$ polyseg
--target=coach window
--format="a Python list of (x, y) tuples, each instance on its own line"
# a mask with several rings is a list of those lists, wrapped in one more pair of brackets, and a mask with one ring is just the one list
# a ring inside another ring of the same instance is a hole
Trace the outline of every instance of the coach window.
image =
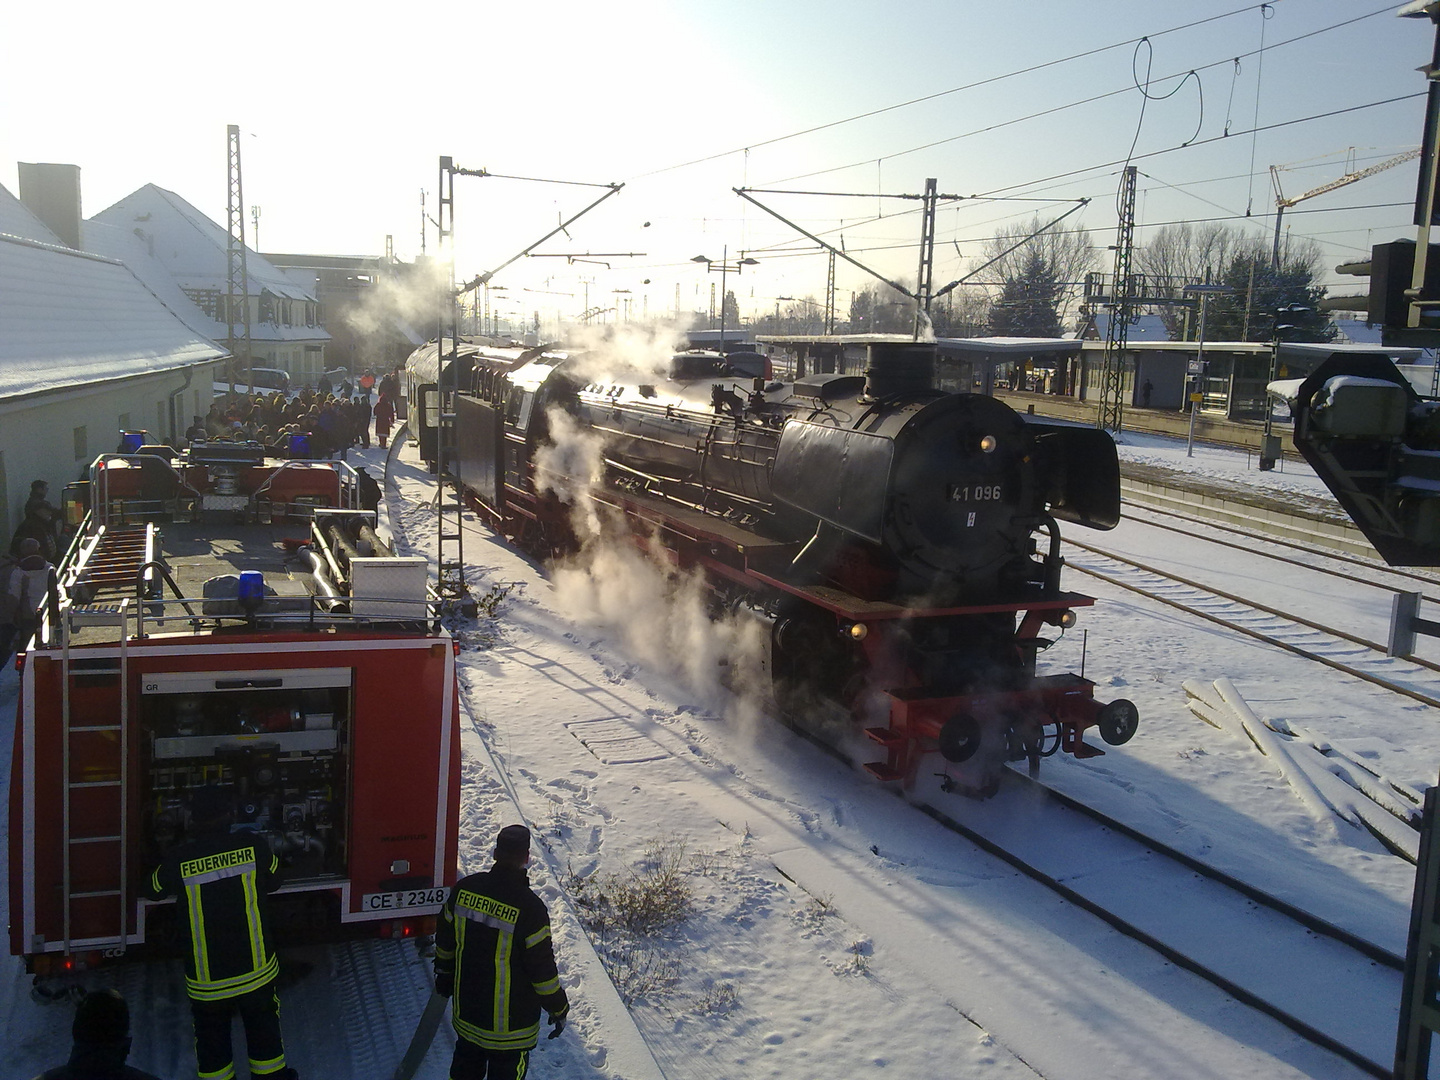
[(532, 391), (523, 393), (517, 426), (521, 428), (528, 427), (535, 395)]
[(523, 393), (519, 388), (512, 388), (510, 392), (506, 410), (506, 423), (513, 425), (517, 424), (520, 416)]

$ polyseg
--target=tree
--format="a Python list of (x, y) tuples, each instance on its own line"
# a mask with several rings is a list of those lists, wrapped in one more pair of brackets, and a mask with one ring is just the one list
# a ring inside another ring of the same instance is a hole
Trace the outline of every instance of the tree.
[[(986, 278), (1000, 283), (1002, 287), (1000, 302), (1005, 300), (1004, 289), (1028, 276), (1033, 281), (1048, 280), (1053, 286), (1052, 304), (1056, 315), (1055, 332), (1043, 336), (1058, 336), (1072, 306), (1079, 297), (1086, 273), (1094, 267), (1095, 248), (1087, 230), (1067, 230), (1060, 226), (1041, 232), (1046, 223), (1037, 215), (1028, 222), (998, 230), (983, 248), (983, 259), (1000, 258), (983, 273)], [(1026, 331), (1027, 336), (1039, 336), (1037, 331)], [(992, 311), (991, 326), (995, 325), (996, 314)], [(1023, 240), (1012, 252), (1006, 250)], [(1040, 321), (1050, 326), (1048, 318)], [(1002, 322), (1008, 322), (1002, 314)]]
[(913, 330), (915, 305), (913, 300), (889, 286), (870, 286), (853, 293), (850, 301), (848, 333), (908, 333)]
[(930, 315), (936, 337), (975, 337), (984, 334), (988, 328), (991, 302), (986, 289), (962, 287), (947, 294), (934, 303)]
[[(1184, 222), (1159, 228), (1144, 245), (1137, 247), (1134, 254), (1134, 269), (1149, 278), (1154, 290), (1180, 296), (1184, 285), (1198, 283), (1218, 283), (1237, 257), (1243, 255), (1258, 255), (1268, 250), (1260, 237), (1239, 227), (1217, 222), (1194, 224)], [(1182, 340), (1186, 335), (1186, 309), (1181, 306), (1161, 305), (1159, 311), (1170, 340)], [(1198, 323), (1193, 318), (1189, 323), (1189, 336), (1196, 336)], [(1214, 311), (1217, 305), (1212, 299), (1209, 310)], [(1211, 335), (1207, 315), (1207, 336)]]
[(739, 305), (734, 290), (726, 289), (723, 299), (723, 307), (722, 322), (725, 327), (738, 329), (741, 325)]
[(1278, 272), (1273, 266), (1271, 256), (1263, 243), (1233, 256), (1221, 281), (1232, 291), (1212, 297), (1208, 310), (1206, 336), (1212, 340), (1269, 341), (1274, 336), (1277, 311), (1282, 308), (1299, 308), (1279, 316), (1283, 324), (1294, 328), (1284, 333), (1286, 340), (1312, 342), (1334, 341), (1338, 331), (1318, 306), (1326, 288), (1315, 284), (1320, 272), (1321, 256), (1318, 245), (1308, 240), (1295, 244), (1286, 243)]
[(990, 308), (989, 329), (993, 335), (1020, 337), (1059, 337), (1063, 328), (1059, 307), (1062, 287), (1054, 266), (1045, 259), (1040, 251), (1032, 250), (1020, 265), (1013, 278), (1006, 281), (999, 297)]

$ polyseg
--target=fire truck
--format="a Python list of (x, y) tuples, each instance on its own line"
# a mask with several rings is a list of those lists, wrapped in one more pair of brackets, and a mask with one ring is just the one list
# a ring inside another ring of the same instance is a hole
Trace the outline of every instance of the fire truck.
[(10, 788), (10, 949), (41, 977), (129, 956), (162, 953), (176, 939), (173, 900), (155, 904), (141, 897), (144, 879), (166, 852), (192, 834), (191, 800), (201, 788), (218, 789), (234, 808), (232, 829), (256, 833), (281, 857), (285, 882), (271, 904), (279, 940), (322, 941), (367, 934), (394, 936), (427, 933), (456, 874), (460, 760), (455, 642), (440, 622), (425, 558), (397, 555), (378, 530), (375, 512), (360, 508), (356, 471), (342, 461), (277, 456), (259, 445), (215, 442), (178, 452), (158, 444), (96, 459), (85, 480), (66, 489), (62, 511), (76, 535), (51, 580), (34, 641), (15, 660), (21, 674)]

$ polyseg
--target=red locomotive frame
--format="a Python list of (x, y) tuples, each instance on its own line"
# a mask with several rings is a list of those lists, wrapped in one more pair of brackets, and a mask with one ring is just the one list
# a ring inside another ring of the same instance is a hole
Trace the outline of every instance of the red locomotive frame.
[(356, 509), (355, 473), (344, 462), (276, 460), (256, 447), (209, 444), (178, 458), (161, 446), (98, 459), (87, 482), (67, 489), (67, 510), (84, 525), (58, 573), (37, 639), (17, 660), (21, 675), (10, 789), (10, 947), (38, 976), (165, 947), (173, 905), (140, 900), (140, 885), (162, 851), (186, 835), (190, 796), (199, 785), (219, 786), (236, 805), (236, 826), (262, 835), (290, 866), (274, 907), (280, 939), (330, 940), (362, 933), (397, 936), (426, 930), (456, 878), (460, 772), (459, 715), (454, 642), (434, 617), (424, 559), (393, 556), (374, 532), (374, 514)]

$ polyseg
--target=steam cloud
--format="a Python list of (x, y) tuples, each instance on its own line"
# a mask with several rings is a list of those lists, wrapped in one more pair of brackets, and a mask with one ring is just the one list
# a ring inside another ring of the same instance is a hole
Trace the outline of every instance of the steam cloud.
[(385, 340), (395, 334), (398, 323), (408, 327), (422, 339), (433, 337), (443, 297), (448, 286), (448, 269), (433, 260), (418, 260), (412, 265), (398, 267), (399, 272), (382, 274), (373, 288), (362, 291), (362, 303), (341, 313), (344, 323), (355, 335), (361, 351), (360, 366), (375, 366), (383, 358), (366, 347), (368, 342)]
[[(708, 708), (748, 722), (760, 713), (767, 684), (761, 675), (765, 627), (742, 614), (716, 618), (702, 572), (679, 569), (656, 536), (636, 538), (620, 515), (589, 497), (604, 477), (604, 439), (558, 408), (547, 413), (552, 441), (536, 451), (536, 487), (554, 494), (569, 506), (579, 550), (556, 565), (552, 577), (558, 607), (573, 619), (616, 632), (635, 661), (681, 681)], [(620, 371), (652, 377), (663, 373), (674, 350), (672, 328), (626, 329), (602, 343), (584, 358), (583, 378), (613, 377)], [(733, 697), (723, 691), (728, 681)]]
[(571, 333), (567, 350), (572, 355), (567, 370), (584, 382), (629, 378), (639, 381), (666, 378), (671, 357), (685, 346), (687, 323), (682, 320), (581, 327)]

